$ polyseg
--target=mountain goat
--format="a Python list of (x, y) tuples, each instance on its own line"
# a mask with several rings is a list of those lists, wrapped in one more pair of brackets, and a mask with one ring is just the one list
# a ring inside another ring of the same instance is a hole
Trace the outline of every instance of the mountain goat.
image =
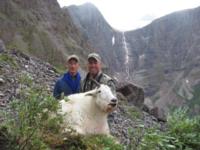
[(109, 127), (107, 122), (107, 118), (108, 114), (114, 110), (116, 108), (117, 104), (117, 100), (116, 96), (112, 93), (110, 88), (106, 85), (102, 84), (99, 84), (99, 87), (93, 90), (84, 93), (74, 94), (67, 97), (69, 99), (66, 103), (65, 99), (60, 101), (61, 107), (61, 112), (64, 116), (64, 121), (65, 125), (69, 126), (76, 131), (81, 134), (109, 134)]

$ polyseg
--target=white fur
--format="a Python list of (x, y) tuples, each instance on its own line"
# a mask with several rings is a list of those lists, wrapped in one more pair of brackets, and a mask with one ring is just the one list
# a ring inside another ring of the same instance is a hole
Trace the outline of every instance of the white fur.
[(112, 103), (111, 100), (116, 98), (111, 91), (111, 89), (106, 85), (101, 84), (100, 87), (95, 89), (88, 92), (83, 93), (75, 94), (68, 96), (69, 101), (62, 100), (60, 101), (61, 107), (61, 112), (64, 116), (64, 121), (65, 125), (69, 126), (77, 131), (78, 133), (83, 134), (109, 134), (109, 127), (107, 121), (107, 115), (114, 110), (115, 106), (108, 105)]

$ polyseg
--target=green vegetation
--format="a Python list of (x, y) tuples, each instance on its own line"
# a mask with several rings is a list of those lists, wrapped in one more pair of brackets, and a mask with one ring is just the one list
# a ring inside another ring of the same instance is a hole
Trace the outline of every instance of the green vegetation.
[[(58, 102), (52, 97), (45, 91), (43, 89), (45, 88), (35, 86), (30, 88), (31, 81), (30, 83), (31, 78), (27, 75), (20, 77), (20, 79), (22, 82), (21, 86), (30, 86), (25, 90), (21, 89), (20, 93), (19, 98), (12, 101), (10, 105), (10, 112), (2, 112), (1, 115), (4, 119), (1, 129), (1, 136), (5, 136), (4, 137), (7, 141), (6, 145), (7, 149), (21, 149), (19, 150), (28, 149), (47, 149), (48, 147), (45, 137), (49, 137), (48, 134), (59, 135), (61, 129), (62, 119), (61, 115), (57, 114), (57, 110), (59, 107)], [(54, 117), (50, 114), (55, 114)]]
[(128, 107), (127, 105), (127, 113), (130, 118), (134, 120), (137, 119), (141, 119), (142, 115), (141, 109), (140, 111), (138, 108), (132, 106)]
[(16, 66), (17, 68), (17, 64), (15, 60), (11, 57), (5, 54), (0, 54), (0, 62), (3, 62), (10, 65), (15, 68)]
[(116, 140), (111, 137), (109, 137), (105, 135), (92, 135), (90, 136), (75, 136), (75, 139), (70, 138), (69, 140), (66, 140), (64, 145), (70, 149), (71, 150), (78, 150), (76, 149), (85, 150), (123, 150), (123, 146), (117, 143)]
[(130, 131), (131, 140), (131, 144), (129, 145), (129, 149), (144, 150), (195, 150), (200, 149), (200, 116), (191, 118), (190, 119), (188, 114), (189, 112), (187, 108), (180, 108), (176, 110), (173, 113), (168, 116), (167, 127), (165, 131), (161, 131), (158, 127), (150, 128), (144, 128), (143, 125), (142, 125), (134, 131)]
[(62, 74), (66, 72), (66, 67), (65, 69), (64, 64), (60, 65), (55, 65), (53, 66), (57, 69), (55, 70), (60, 74)]
[(128, 132), (128, 136), (130, 140), (130, 142), (127, 146), (127, 149), (130, 150), (138, 150), (139, 148), (140, 143), (141, 145), (141, 141), (144, 136), (145, 128), (143, 124), (140, 124), (140, 125), (134, 128), (129, 128)]
[[(19, 80), (20, 84), (30, 87), (32, 86), (33, 82), (33, 80), (31, 76), (27, 73), (28, 74), (23, 74), (19, 76)], [(27, 92), (29, 92), (28, 90)]]
[(200, 85), (196, 85), (193, 89), (194, 89), (193, 94), (193, 98), (192, 99), (188, 101), (190, 107), (194, 107), (195, 104), (199, 105), (200, 108)]

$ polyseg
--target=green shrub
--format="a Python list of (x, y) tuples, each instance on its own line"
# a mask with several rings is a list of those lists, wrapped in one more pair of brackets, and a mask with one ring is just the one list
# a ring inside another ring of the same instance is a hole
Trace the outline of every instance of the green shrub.
[(155, 128), (150, 128), (149, 130), (148, 128), (144, 135), (143, 139), (141, 140), (141, 144), (139, 145), (139, 149), (142, 150), (147, 150), (145, 149), (152, 150), (174, 150), (172, 149), (176, 150), (175, 146), (170, 142), (176, 139), (175, 138), (171, 136), (166, 134)]
[(128, 136), (130, 140), (130, 142), (127, 147), (128, 150), (133, 150), (131, 149), (136, 150), (137, 150), (139, 146), (141, 143), (141, 141), (144, 136), (144, 134), (145, 130), (144, 125), (140, 124), (140, 125), (134, 128), (129, 128), (128, 132)]
[(167, 134), (173, 136), (176, 140), (177, 142), (173, 144), (176, 146), (176, 148), (183, 149), (192, 149), (197, 150), (195, 149), (200, 149), (200, 116), (189, 116), (189, 108), (179, 108), (171, 114), (168, 118), (168, 130)]
[[(145, 149), (152, 150), (195, 150), (200, 149), (200, 117), (198, 116), (194, 116), (190, 118), (188, 108), (180, 108), (176, 110), (173, 113), (168, 116), (167, 125), (167, 127), (165, 131), (161, 131), (154, 127), (155, 128), (149, 128), (145, 129), (144, 134), (142, 137), (141, 141), (137, 149), (142, 150), (147, 150)], [(132, 144), (134, 143), (133, 141)]]
[(28, 150), (33, 149), (47, 149), (48, 147), (45, 142), (44, 137), (49, 133), (55, 134), (59, 134), (61, 129), (62, 120), (62, 116), (57, 113), (59, 106), (57, 101), (42, 89), (39, 87), (32, 88), (27, 88), (27, 90), (22, 90), (20, 94), (20, 98), (12, 101), (10, 105), (10, 112), (6, 112), (4, 116), (5, 116), (4, 121), (4, 126), (6, 135), (8, 135), (9, 139), (8, 149), (13, 149), (13, 143), (15, 143), (14, 149), (21, 149), (19, 150), (26, 149)]
[(59, 149), (76, 150), (123, 150), (123, 146), (117, 143), (116, 140), (111, 137), (109, 137), (105, 135), (88, 135), (90, 136), (74, 135), (75, 136), (70, 135), (72, 136), (67, 136), (67, 139), (61, 145), (57, 145), (56, 149), (57, 148)]
[(87, 146), (87, 150), (123, 150), (123, 146), (117, 143), (116, 140), (111, 137), (109, 137), (105, 135), (91, 135), (93, 136), (88, 136), (84, 137), (83, 142), (84, 140), (84, 144), (85, 142)]

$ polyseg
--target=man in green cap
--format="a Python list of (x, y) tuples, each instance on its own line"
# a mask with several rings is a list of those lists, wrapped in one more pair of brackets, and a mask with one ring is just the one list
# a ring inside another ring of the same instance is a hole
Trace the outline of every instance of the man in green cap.
[(90, 53), (88, 56), (88, 65), (87, 63), (88, 68), (88, 72), (84, 80), (83, 79), (82, 88), (82, 92), (85, 92), (93, 89), (97, 87), (97, 85), (90, 79), (93, 79), (102, 84), (104, 84), (108, 85), (111, 89), (114, 95), (115, 94), (116, 96), (116, 89), (115, 84), (112, 78), (107, 75), (104, 73), (102, 71), (101, 57), (96, 53)]

